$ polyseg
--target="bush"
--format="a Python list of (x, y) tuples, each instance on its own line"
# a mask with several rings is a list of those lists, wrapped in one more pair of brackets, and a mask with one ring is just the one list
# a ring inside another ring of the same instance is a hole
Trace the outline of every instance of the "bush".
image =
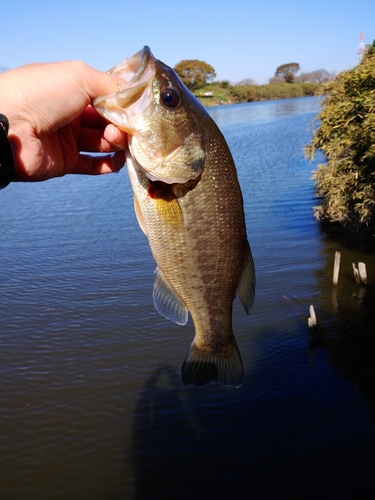
[(325, 96), (322, 110), (316, 119), (321, 121), (305, 153), (313, 160), (316, 150), (321, 150), (326, 158), (325, 163), (319, 165), (313, 176), (316, 183), (316, 194), (323, 197), (323, 203), (314, 209), (317, 218), (337, 222), (346, 225), (359, 227), (363, 225), (371, 226), (375, 225), (375, 41), (367, 50), (361, 62), (353, 69), (340, 73), (335, 80), (324, 85), (322, 92)]
[(315, 95), (321, 87), (321, 84), (315, 83), (301, 84), (303, 83), (271, 83), (264, 85), (256, 85), (247, 87), (249, 96), (252, 96), (250, 100), (257, 101), (281, 99), (300, 97)]
[(224, 80), (217, 82), (221, 87), (225, 89), (229, 87), (230, 87), (230, 83), (229, 80)]
[(234, 98), (235, 101), (238, 102), (244, 102), (248, 101), (248, 96), (247, 87), (245, 86), (233, 86), (231, 90), (231, 93)]
[[(320, 83), (298, 83), (290, 84), (284, 83), (260, 85), (252, 84), (231, 85), (228, 81), (224, 80), (204, 85), (195, 91), (195, 95), (200, 99), (203, 104), (208, 105), (216, 105), (225, 102), (235, 103), (281, 99), (309, 96), (317, 94), (322, 86)], [(209, 99), (205, 94), (206, 91), (213, 92)]]

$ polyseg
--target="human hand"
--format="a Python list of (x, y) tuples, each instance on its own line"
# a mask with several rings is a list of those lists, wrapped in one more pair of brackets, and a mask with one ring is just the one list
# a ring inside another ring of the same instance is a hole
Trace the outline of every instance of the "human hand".
[[(12, 148), (15, 166), (14, 181), (40, 181), (69, 174), (99, 174), (119, 171), (125, 162), (123, 149), (126, 145), (126, 134), (107, 122), (89, 105), (92, 99), (98, 96), (109, 94), (117, 90), (117, 83), (114, 77), (92, 68), (79, 60), (55, 63), (35, 63), (1, 73), (0, 78), (0, 112), (7, 116), (9, 123), (8, 138)], [(100, 152), (109, 153), (117, 150), (115, 154), (93, 156), (82, 152)]]

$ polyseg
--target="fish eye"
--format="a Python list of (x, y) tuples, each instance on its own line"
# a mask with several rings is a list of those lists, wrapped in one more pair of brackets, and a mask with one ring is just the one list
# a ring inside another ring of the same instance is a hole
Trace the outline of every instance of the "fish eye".
[(161, 96), (162, 102), (166, 107), (171, 108), (175, 108), (180, 102), (180, 98), (179, 94), (175, 89), (171, 88), (167, 88), (162, 91)]

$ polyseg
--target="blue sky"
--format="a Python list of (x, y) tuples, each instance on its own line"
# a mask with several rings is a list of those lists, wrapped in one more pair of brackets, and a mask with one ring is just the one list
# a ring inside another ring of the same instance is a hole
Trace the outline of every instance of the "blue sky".
[(360, 31), (364, 33), (366, 44), (375, 40), (375, 0), (369, 0), (233, 0), (229, 1), (191, 0), (180, 1), (122, 0), (65, 0), (59, 3), (48, 0), (13, 0), (7, 3), (3, 0), (1, 9), (0, 66), (11, 67), (37, 61), (47, 62), (71, 59), (80, 59), (99, 69), (106, 70), (139, 50), (145, 45), (149, 45), (155, 57), (172, 67), (182, 59), (198, 59), (206, 61), (216, 69), (218, 79), (227, 79), (234, 83), (245, 78), (252, 78), (258, 83), (266, 83), (280, 64), (298, 62), (304, 72), (321, 69), (338, 72), (356, 66)]

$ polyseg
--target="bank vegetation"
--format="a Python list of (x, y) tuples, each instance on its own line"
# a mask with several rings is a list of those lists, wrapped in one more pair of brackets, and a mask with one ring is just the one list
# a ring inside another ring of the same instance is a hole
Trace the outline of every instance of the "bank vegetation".
[(283, 64), (276, 68), (274, 76), (270, 78), (268, 84), (257, 85), (250, 77), (234, 84), (227, 80), (217, 81), (215, 68), (203, 61), (194, 59), (180, 61), (174, 68), (183, 82), (205, 106), (272, 100), (311, 96), (318, 94), (323, 83), (332, 79), (335, 75), (324, 69), (300, 73), (300, 65), (294, 62)]
[(292, 98), (317, 95), (320, 91), (322, 84), (317, 82), (293, 83), (273, 83), (261, 85), (252, 84), (250, 85), (232, 85), (228, 82), (224, 81), (219, 81), (202, 86), (194, 92), (195, 96), (206, 106), (225, 104), (229, 104)]
[(311, 160), (319, 150), (324, 154), (324, 161), (319, 164), (313, 176), (316, 184), (316, 194), (320, 197), (321, 203), (315, 207), (315, 214), (318, 219), (338, 223), (349, 228), (363, 229), (375, 227), (375, 42), (367, 47), (361, 62), (352, 69), (338, 74), (335, 80), (323, 86), (321, 92), (324, 96), (322, 109), (316, 120), (318, 125), (311, 141), (305, 152)]

